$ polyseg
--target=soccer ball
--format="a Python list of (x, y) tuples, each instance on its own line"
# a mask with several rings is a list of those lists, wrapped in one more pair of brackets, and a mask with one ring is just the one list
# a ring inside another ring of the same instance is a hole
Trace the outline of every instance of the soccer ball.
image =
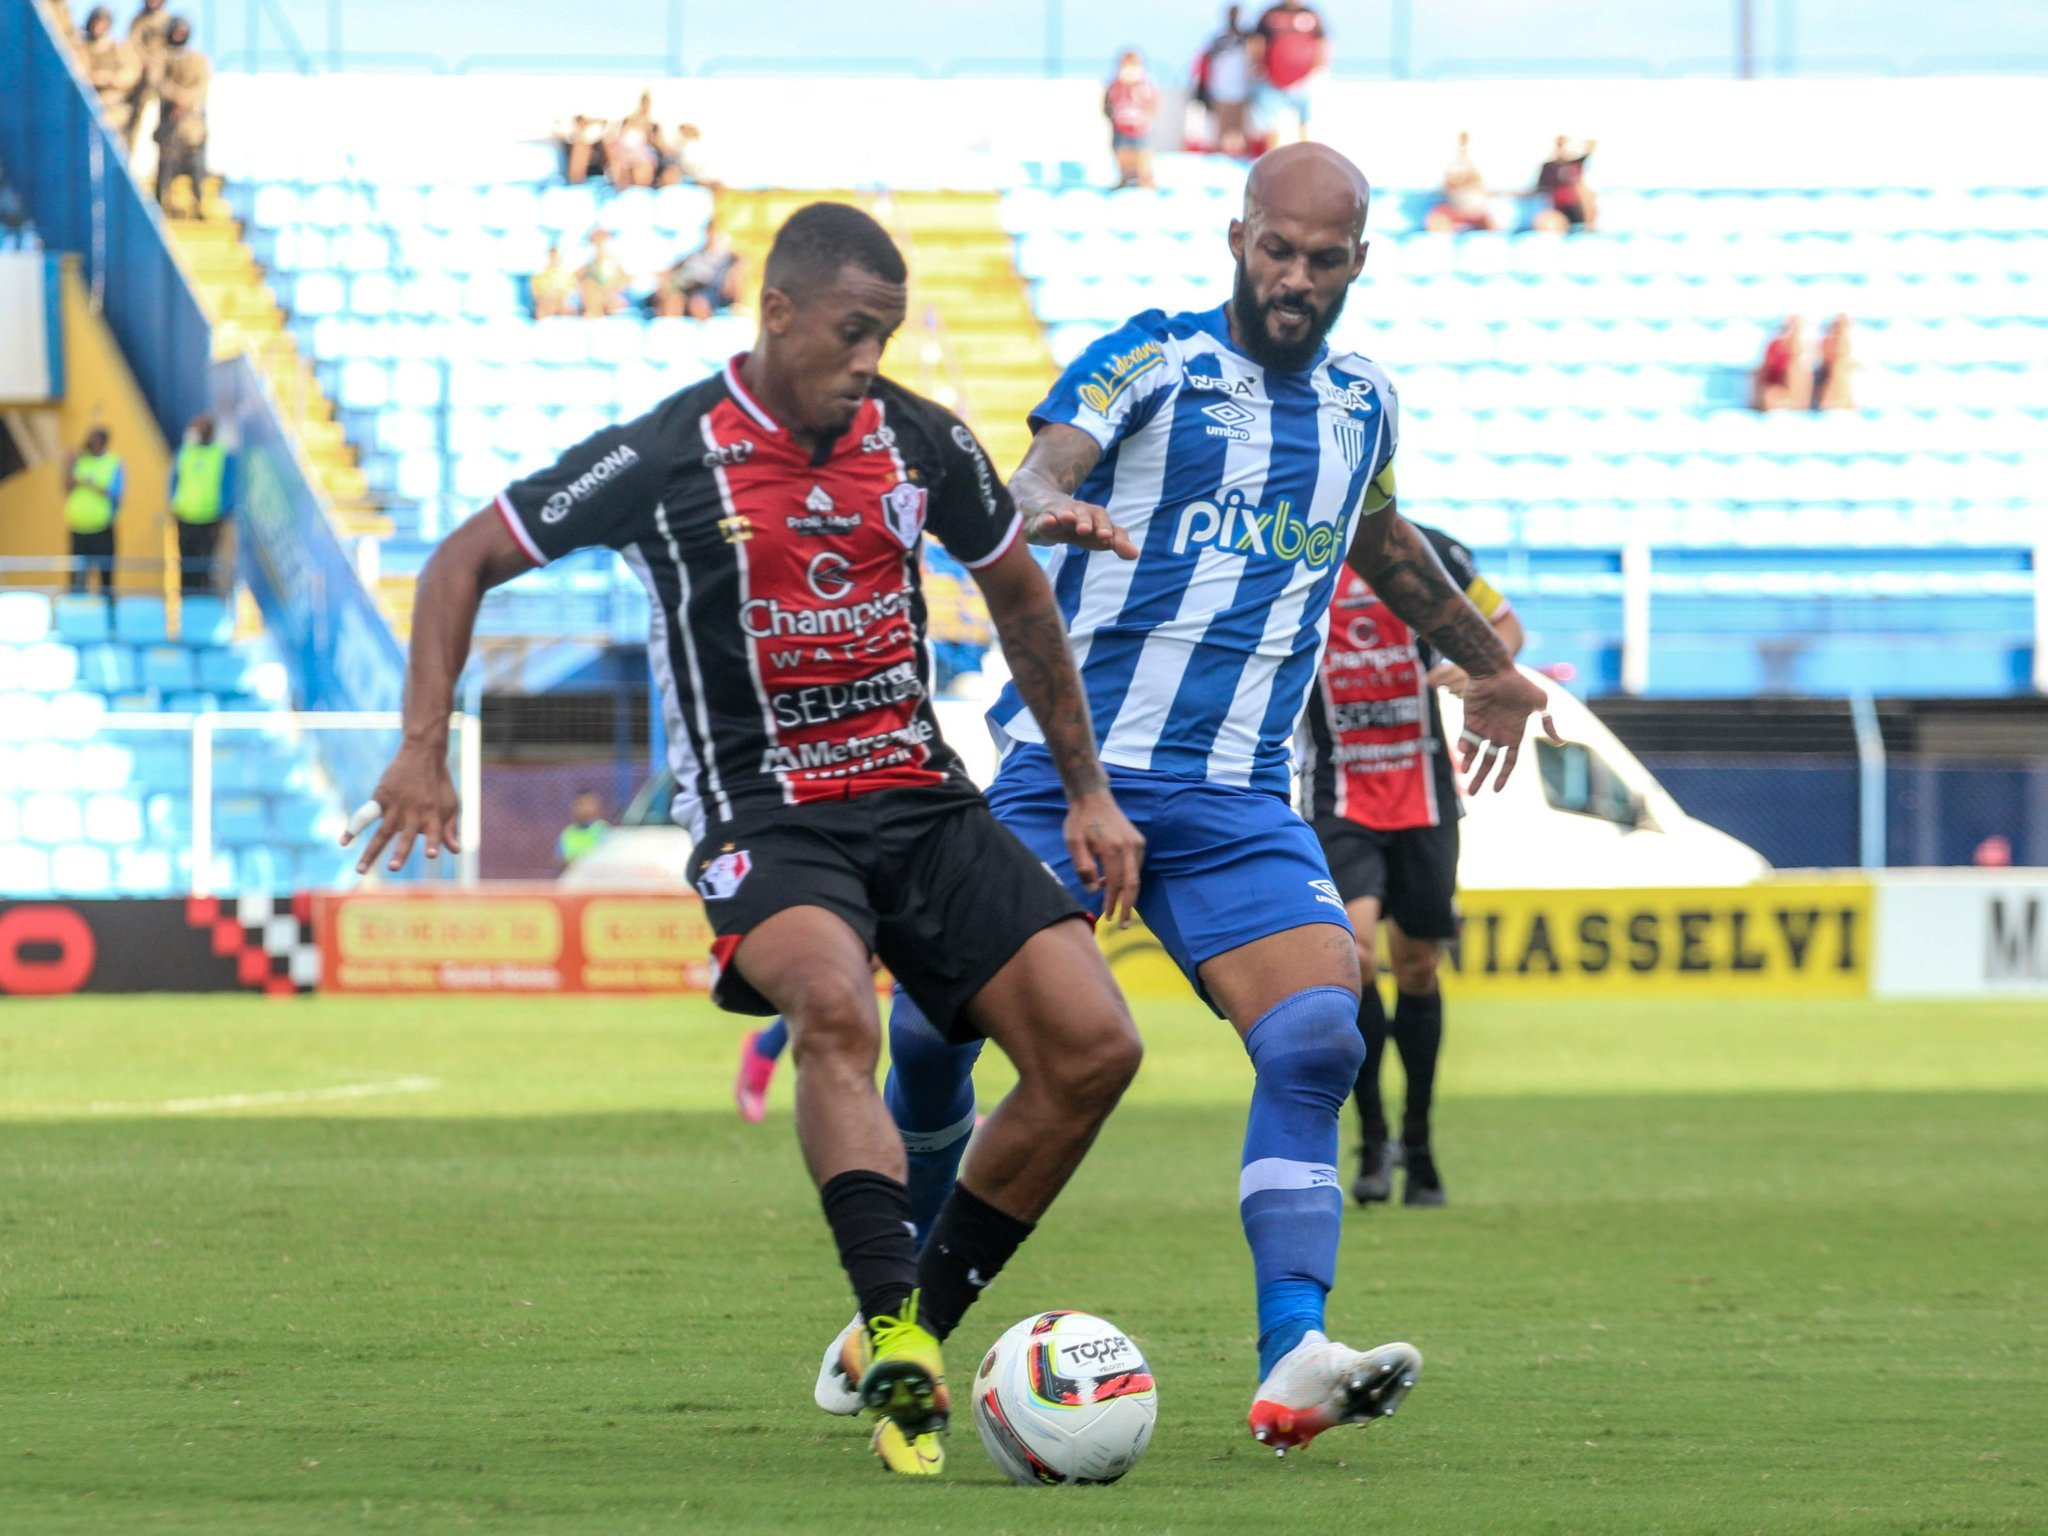
[(973, 1416), (983, 1445), (998, 1467), (1017, 1484), (1104, 1484), (1116, 1481), (1134, 1467), (1150, 1442), (1157, 1414), (1157, 1394), (1150, 1368), (1135, 1343), (1116, 1326), (1098, 1317), (1074, 1311), (1050, 1311), (1024, 1319), (1008, 1329), (983, 1358), (973, 1386)]

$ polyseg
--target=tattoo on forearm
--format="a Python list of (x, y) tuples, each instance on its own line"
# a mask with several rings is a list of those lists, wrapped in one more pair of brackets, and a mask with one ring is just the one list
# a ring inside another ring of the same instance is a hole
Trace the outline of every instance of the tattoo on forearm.
[(1024, 517), (1026, 539), (1034, 541), (1046, 511), (1070, 500), (1101, 458), (1099, 448), (1081, 432), (1049, 429), (1036, 439), (1011, 482), (1012, 495)]
[(1023, 700), (1038, 723), (1069, 795), (1081, 794), (1104, 787), (1107, 780), (1098, 758), (1090, 714), (1058, 610), (1048, 603), (998, 618), (997, 625), (1003, 652)]
[(1494, 627), (1453, 583), (1433, 551), (1405, 521), (1389, 533), (1380, 561), (1370, 570), (1362, 573), (1388, 608), (1430, 642), (1441, 653), (1476, 677), (1511, 666), (1511, 660)]

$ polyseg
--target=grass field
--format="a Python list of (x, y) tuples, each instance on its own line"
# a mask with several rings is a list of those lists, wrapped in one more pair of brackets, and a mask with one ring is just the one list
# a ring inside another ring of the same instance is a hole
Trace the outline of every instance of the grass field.
[(725, 1099), (737, 1028), (700, 1003), (563, 1001), (130, 999), (0, 1004), (0, 1532), (891, 1532), (1882, 1533), (2048, 1530), (2048, 1016), (2029, 1006), (1454, 1006), (1438, 1141), (1454, 1204), (1446, 1210), (1350, 1212), (1333, 1325), (1355, 1344), (1409, 1337), (1430, 1363), (1401, 1417), (1276, 1463), (1247, 1438), (1251, 1285), (1232, 1198), (1248, 1067), (1229, 1032), (1189, 1006), (1141, 1009), (1151, 1053), (1137, 1086), (1066, 1198), (964, 1329), (951, 1354), (959, 1375), (1008, 1321), (1051, 1304), (1103, 1311), (1138, 1337), (1161, 1380), (1161, 1425), (1147, 1461), (1114, 1489), (1020, 1490), (1000, 1481), (962, 1415), (943, 1484), (888, 1480), (868, 1459), (861, 1429), (817, 1414), (808, 1396), (818, 1353), (850, 1306), (791, 1138), (784, 1080), (767, 1126), (741, 1125)]

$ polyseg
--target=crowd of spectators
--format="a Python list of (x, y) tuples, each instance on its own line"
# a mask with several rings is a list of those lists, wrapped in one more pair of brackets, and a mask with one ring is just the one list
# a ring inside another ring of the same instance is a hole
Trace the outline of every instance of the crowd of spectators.
[[(1509, 195), (1517, 200), (1533, 200), (1535, 205), (1528, 224), (1538, 231), (1557, 233), (1594, 230), (1597, 223), (1597, 197), (1586, 178), (1586, 164), (1597, 145), (1591, 138), (1576, 146), (1566, 135), (1556, 137), (1551, 157), (1541, 165), (1534, 186), (1524, 193)], [(1439, 200), (1425, 216), (1425, 228), (1437, 233), (1461, 233), (1502, 229), (1502, 211), (1472, 156), (1470, 133), (1459, 133), (1455, 153), (1445, 169)]]
[(1824, 329), (1817, 347), (1808, 347), (1804, 323), (1798, 315), (1787, 317), (1771, 339), (1751, 377), (1750, 406), (1759, 412), (1789, 409), (1853, 409), (1851, 320), (1847, 314), (1837, 314)]
[[(167, 0), (143, 0), (124, 33), (117, 33), (111, 8), (97, 5), (87, 13), (82, 32), (74, 28), (69, 8), (58, 0), (46, 0), (49, 13), (72, 48), (81, 74), (97, 97), (108, 127), (123, 139), (137, 174), (147, 179), (153, 154), (155, 196), (173, 215), (195, 205), (206, 175), (207, 126), (206, 109), (212, 74), (210, 58), (192, 45), (193, 28), (187, 18), (169, 11)], [(173, 204), (170, 192), (180, 178), (188, 179), (193, 202)], [(138, 141), (150, 147), (138, 155)]]
[(658, 316), (706, 319), (730, 309), (741, 295), (745, 264), (728, 236), (715, 219), (707, 224), (703, 243), (670, 264), (652, 272), (634, 272), (614, 249), (611, 231), (599, 225), (589, 232), (586, 259), (571, 268), (558, 245), (548, 247), (546, 263), (528, 278), (533, 312), (536, 320), (573, 316), (597, 319), (639, 308)]
[(1317, 94), (1328, 73), (1331, 47), (1319, 12), (1301, 0), (1280, 0), (1263, 11), (1253, 25), (1245, 26), (1240, 5), (1228, 5), (1221, 29), (1203, 46), (1192, 72), (1192, 98), (1197, 114), (1186, 135), (1190, 146), (1247, 159), (1273, 146), (1306, 138)]
[(716, 191), (719, 185), (710, 172), (699, 127), (687, 121), (667, 130), (653, 116), (652, 93), (644, 90), (631, 110), (615, 120), (577, 114), (555, 131), (554, 140), (562, 155), (563, 176), (571, 186), (595, 179), (607, 181), (616, 189), (694, 184)]

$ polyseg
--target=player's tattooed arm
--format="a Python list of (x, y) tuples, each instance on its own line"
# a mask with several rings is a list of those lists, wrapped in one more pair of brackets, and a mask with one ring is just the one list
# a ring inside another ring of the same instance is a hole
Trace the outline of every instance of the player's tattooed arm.
[(1064, 423), (1049, 423), (1038, 431), (1023, 462), (1010, 481), (1010, 489), (1023, 518), (1025, 538), (1034, 545), (1072, 544), (1085, 549), (1111, 551), (1126, 559), (1136, 558), (1137, 550), (1126, 532), (1115, 525), (1106, 509), (1076, 500), (1074, 495), (1100, 461), (1103, 450), (1087, 433)]
[(1383, 512), (1363, 519), (1348, 556), (1349, 563), (1393, 612), (1445, 656), (1476, 678), (1512, 668), (1512, 658), (1496, 630), (1453, 580), (1426, 538), (1391, 506)]
[[(1346, 559), (1389, 609), (1469, 675), (1462, 696), (1465, 723), (1458, 742), (1459, 772), (1472, 774), (1468, 788), (1476, 793), (1498, 767), (1495, 789), (1503, 788), (1518, 758), (1529, 716), (1545, 710), (1547, 694), (1517, 671), (1500, 635), (1450, 576), (1428, 541), (1392, 505), (1364, 517)], [(1559, 739), (1547, 713), (1542, 715), (1543, 728), (1554, 742)]]
[(1065, 830), (1067, 845), (1085, 887), (1103, 892), (1103, 916), (1126, 925), (1134, 911), (1144, 840), (1118, 808), (1099, 757), (1086, 697), (1069, 647), (1063, 619), (1045, 576), (1023, 545), (1014, 544), (1003, 556), (974, 572), (1020, 696), (1038, 724), (1066, 791), (1070, 808)]

